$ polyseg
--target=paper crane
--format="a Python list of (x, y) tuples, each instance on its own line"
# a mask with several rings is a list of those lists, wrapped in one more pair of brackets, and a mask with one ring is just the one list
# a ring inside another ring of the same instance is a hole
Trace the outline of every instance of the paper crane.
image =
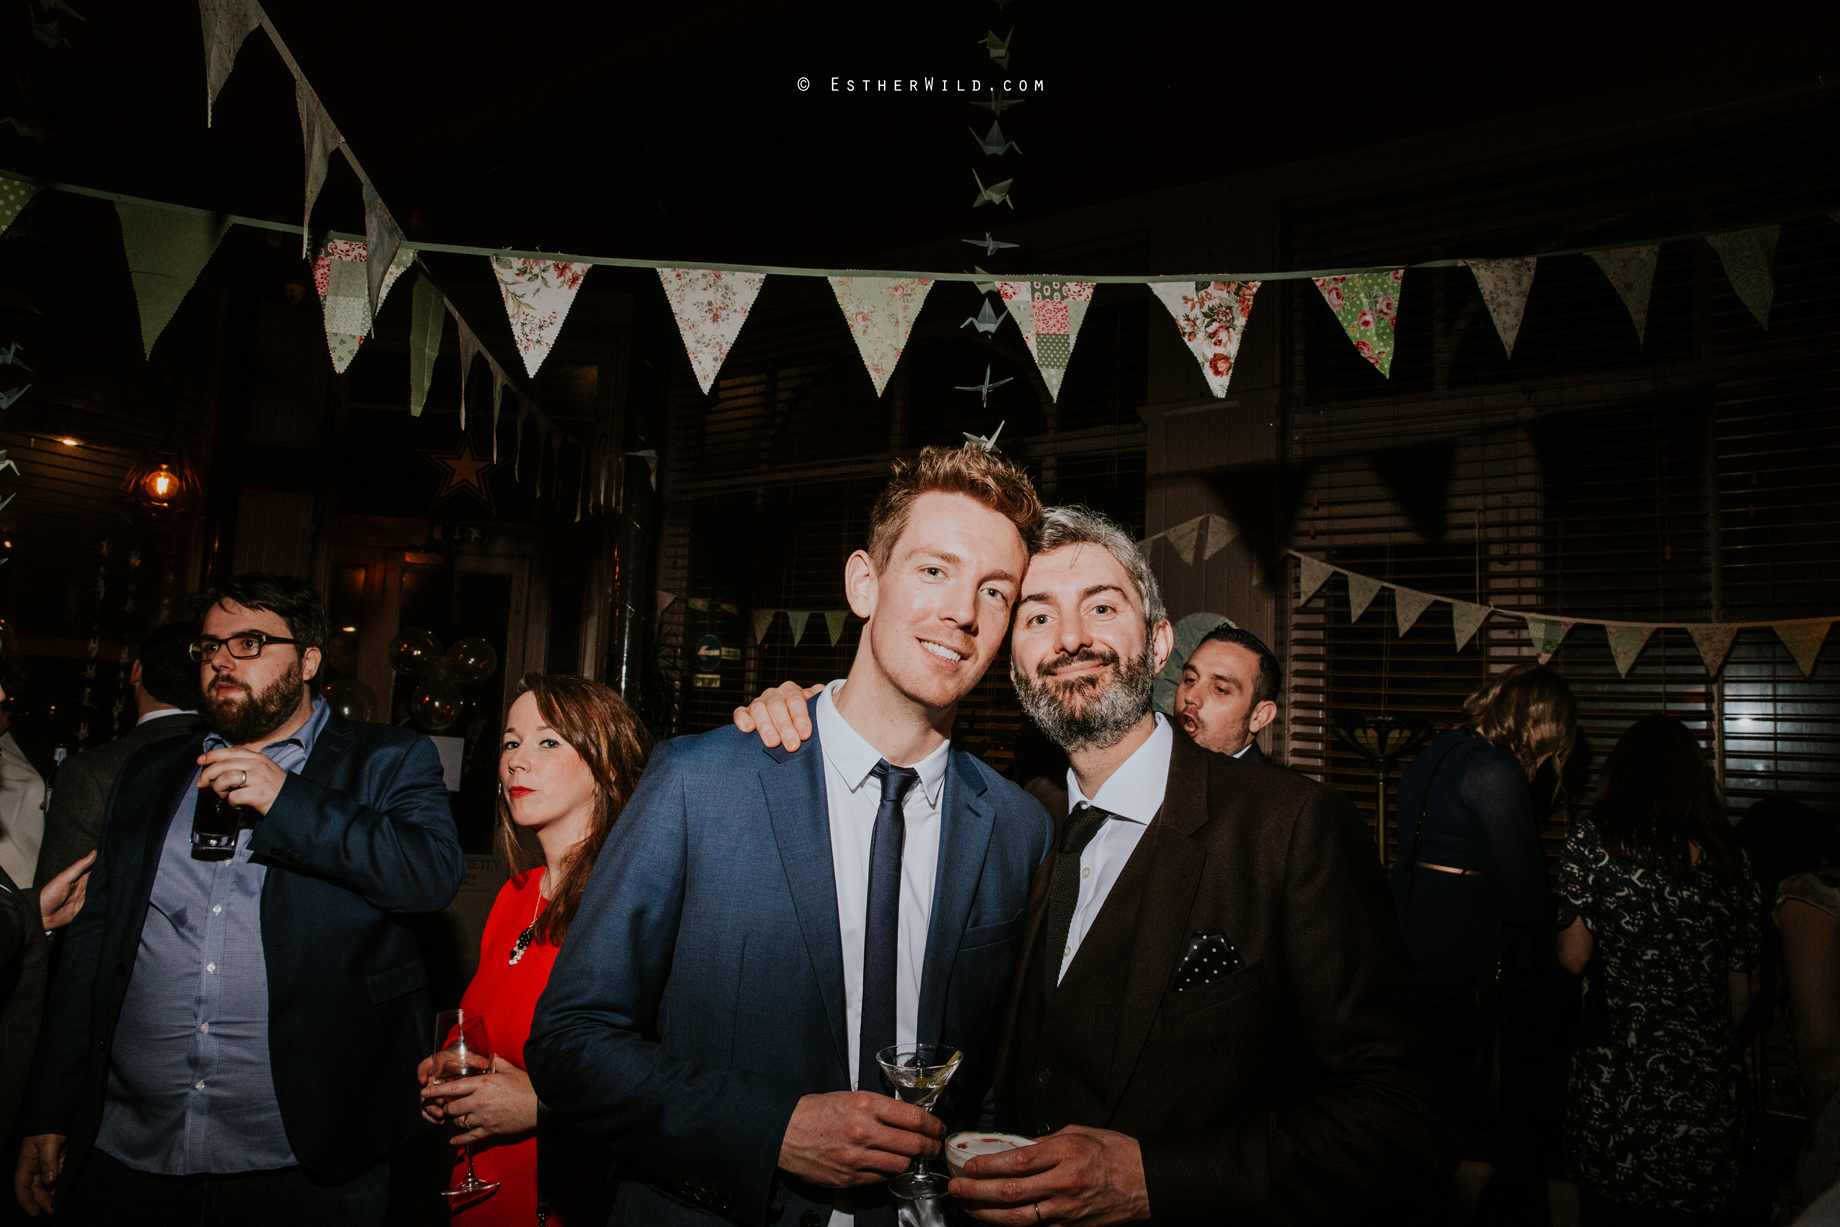
[(968, 325), (974, 326), (979, 334), (989, 335), (994, 333), (1008, 314), (1006, 310), (1000, 314), (993, 313), (991, 302), (986, 298), (983, 302), (979, 313), (975, 316), (967, 318), (961, 325), (961, 329)]
[(0, 117), (0, 124), (11, 124), (19, 136), (42, 142), (48, 140), (50, 135), (40, 119), (30, 118), (22, 121), (11, 115)]
[(1008, 150), (1013, 148), (1020, 154), (1019, 145), (1013, 141), (1006, 141), (998, 122), (994, 121), (986, 136), (979, 137), (974, 129), (968, 129), (984, 152), (992, 156), (1001, 156)]
[[(980, 293), (985, 294), (996, 292), (998, 283), (994, 280), (989, 281), (977, 281), (971, 282)], [(974, 265), (972, 271), (989, 276), (989, 274), (979, 266)]]
[(983, 240), (960, 240), (960, 241), (984, 248), (987, 255), (992, 255), (999, 249), (1019, 247), (1019, 244), (995, 240), (987, 231)]
[(28, 384), (23, 386), (0, 393), (0, 411), (9, 408), (21, 397), (27, 392), (32, 385)]
[(72, 8), (63, 0), (39, 0), (40, 5), (46, 12), (59, 11), (79, 20), (87, 22), (86, 18)]
[(72, 46), (67, 39), (60, 35), (58, 22), (54, 21), (40, 22), (28, 7), (28, 14), (34, 36), (37, 41), (47, 47), (52, 48), (61, 43), (67, 47)]
[(996, 446), (996, 441), (1006, 423), (1006, 419), (1000, 422), (999, 427), (988, 436), (980, 436), (962, 431), (967, 445), (974, 445), (989, 453), (1000, 453), (1001, 449)]
[(993, 31), (989, 31), (986, 37), (977, 41), (988, 49), (990, 59), (1005, 69), (1009, 68), (1010, 42), (1013, 38), (1014, 26), (1009, 34), (1000, 39)]
[[(989, 392), (1012, 381), (1014, 377), (1009, 377), (999, 381), (992, 382), (990, 378), (991, 372), (991, 365), (987, 363), (986, 375), (980, 385), (956, 386), (954, 390), (979, 391), (981, 396), (981, 404), (987, 406)], [(994, 434), (991, 438), (994, 443)]]
[(997, 98), (997, 91), (993, 89), (990, 93), (990, 97), (988, 101), (981, 99), (970, 99), (971, 104), (990, 110), (998, 117), (1006, 110), (1022, 103), (1025, 99), (1015, 98)]
[(1004, 180), (986, 187), (974, 169), (974, 177), (980, 192), (973, 202), (973, 207), (977, 207), (987, 202), (994, 204), (1008, 204), (1013, 210), (1014, 206), (1008, 195), (1014, 178)]
[(17, 357), (17, 353), (22, 347), (20, 343), (16, 342), (0, 350), (0, 365), (8, 364), (15, 365), (26, 371), (32, 371), (30, 367)]

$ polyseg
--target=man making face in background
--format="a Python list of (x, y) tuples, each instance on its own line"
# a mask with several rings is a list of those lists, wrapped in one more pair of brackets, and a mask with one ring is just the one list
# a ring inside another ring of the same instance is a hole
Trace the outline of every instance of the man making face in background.
[(1275, 719), (1283, 675), (1275, 655), (1256, 635), (1224, 622), (1201, 640), (1184, 664), (1173, 710), (1184, 731), (1202, 748), (1264, 766), (1271, 761), (1256, 741), (1257, 734)]

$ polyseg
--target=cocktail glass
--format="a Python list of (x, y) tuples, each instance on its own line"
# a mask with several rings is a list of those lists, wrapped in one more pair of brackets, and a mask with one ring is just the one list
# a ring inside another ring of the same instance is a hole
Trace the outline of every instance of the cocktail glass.
[[(899, 1100), (928, 1110), (933, 1106), (955, 1072), (964, 1054), (957, 1048), (943, 1044), (906, 1044), (885, 1048), (877, 1053), (877, 1061)], [(925, 1158), (916, 1156), (908, 1170), (890, 1178), (890, 1189), (896, 1196), (912, 1200), (945, 1197), (950, 1176), (930, 1171)]]

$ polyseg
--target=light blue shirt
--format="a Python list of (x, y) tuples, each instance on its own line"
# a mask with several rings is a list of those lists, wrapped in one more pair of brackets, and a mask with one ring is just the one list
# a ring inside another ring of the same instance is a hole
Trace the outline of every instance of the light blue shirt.
[[(261, 932), (261, 894), (268, 867), (250, 860), (250, 829), (240, 831), (234, 858), (215, 862), (192, 859), (190, 839), (200, 771), (194, 772), (167, 829), (132, 975), (111, 1049), (109, 1084), (97, 1146), (136, 1170), (172, 1175), (272, 1170), (297, 1164), (281, 1119), (270, 1066), (268, 981)], [(331, 712), (328, 704), (316, 698), (309, 720), (293, 735), (261, 751), (290, 774), (300, 772)], [(224, 748), (228, 743), (214, 733), (205, 738), (204, 750)]]

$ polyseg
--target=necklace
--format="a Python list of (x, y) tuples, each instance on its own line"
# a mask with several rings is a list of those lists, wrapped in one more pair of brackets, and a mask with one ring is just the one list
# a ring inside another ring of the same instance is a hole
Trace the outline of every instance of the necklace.
[(517, 965), (535, 938), (535, 925), (540, 914), (542, 905), (541, 884), (542, 880), (540, 877), (536, 904), (530, 924), (521, 932), (516, 941), (508, 961), (508, 965)]

